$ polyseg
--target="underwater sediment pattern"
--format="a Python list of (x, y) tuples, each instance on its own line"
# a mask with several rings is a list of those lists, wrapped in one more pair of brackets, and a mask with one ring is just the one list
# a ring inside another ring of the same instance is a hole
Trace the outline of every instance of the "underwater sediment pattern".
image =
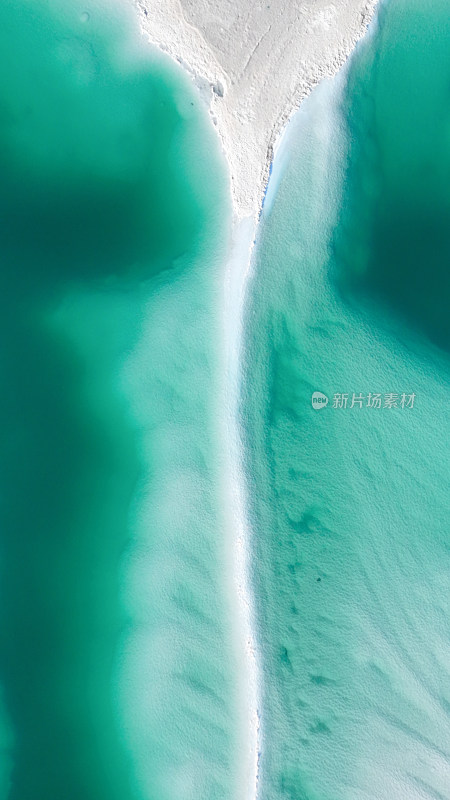
[(376, 26), (356, 52), (343, 78), (321, 85), (304, 104), (290, 132), (284, 172), (264, 214), (249, 291), (241, 421), (247, 448), (247, 478), (252, 531), (253, 571), (263, 676), (260, 800), (420, 800), (449, 797), (450, 771), (449, 550), (450, 546), (449, 291), (450, 194), (449, 23), (447, 3), (393, 0), (381, 6)]
[[(0, 205), (2, 426), (0, 507), (0, 800), (247, 800), (243, 677), (231, 593), (227, 459), (224, 455), (223, 287), (231, 221), (226, 169), (202, 100), (179, 68), (153, 51), (141, 37), (129, 3), (69, 0), (4, 1), (0, 7)], [(283, 175), (276, 161), (258, 233), (247, 299), (240, 416), (249, 514), (251, 580), (262, 678), (258, 800), (448, 800), (450, 783), (449, 492), (450, 206), (449, 15), (444, 0), (388, 0), (343, 77), (319, 86), (295, 118), (284, 150)]]
[(0, 679), (2, 701), (0, 797), (10, 800), (94, 800), (101, 798), (227, 798), (234, 795), (234, 685), (229, 620), (222, 594), (221, 530), (214, 404), (217, 396), (217, 288), (229, 220), (225, 171), (214, 134), (200, 100), (181, 71), (153, 51), (140, 35), (133, 13), (124, 3), (33, 1), (0, 4), (0, 120), (1, 398)]

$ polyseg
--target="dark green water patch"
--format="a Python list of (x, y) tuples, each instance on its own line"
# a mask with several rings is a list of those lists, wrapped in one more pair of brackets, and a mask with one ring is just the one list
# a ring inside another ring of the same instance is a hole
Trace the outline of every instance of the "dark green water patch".
[(6, 689), (6, 703), (15, 731), (14, 765), (11, 798), (88, 798), (129, 796), (125, 764), (119, 744), (111, 701), (110, 675), (121, 618), (118, 602), (117, 563), (126, 538), (128, 508), (137, 475), (138, 464), (132, 436), (126, 437), (126, 420), (119, 402), (112, 399), (105, 411), (116, 419), (116, 432), (84, 406), (80, 390), (86, 380), (83, 366), (64, 345), (22, 325), (10, 325), (8, 333), (14, 332), (14, 344), (4, 362), (3, 382), (8, 384), (3, 396), (2, 488), (1, 674)]
[[(376, 49), (366, 48), (350, 73), (344, 105), (348, 123), (350, 148), (345, 184), (344, 202), (334, 240), (334, 245), (339, 283), (347, 294), (381, 302), (442, 348), (448, 350), (450, 346), (450, 60), (449, 52), (450, 22), (447, 3), (391, 0), (387, 19), (387, 6), (380, 10)], [(408, 34), (404, 34), (404, 18), (408, 14)]]
[(184, 162), (186, 115), (195, 113), (188, 101), (181, 111), (177, 104), (183, 91), (172, 74), (139, 52), (139, 40), (130, 45), (136, 52), (134, 59), (128, 48), (132, 35), (138, 35), (124, 15), (106, 20), (98, 10), (83, 24), (80, 2), (63, 3), (55, 1), (49, 4), (37, 3), (3, 4), (0, 13), (0, 167), (2, 182), (0, 201), (0, 247), (9, 264), (7, 279), (22, 291), (36, 291), (38, 281), (45, 291), (49, 282), (71, 279), (103, 277), (113, 274), (147, 277), (171, 266), (175, 259), (191, 248), (204, 222), (204, 210)]
[[(150, 291), (156, 276), (165, 281), (195, 260), (205, 233), (211, 194), (205, 178), (207, 151), (199, 158), (194, 151), (197, 131), (201, 142), (203, 121), (183, 79), (148, 53), (124, 10), (115, 5), (35, 0), (28, 2), (2, 2), (0, 10), (0, 308), (2, 351), (0, 361), (1, 398), (0, 679), (14, 736), (10, 800), (124, 800), (132, 796), (127, 759), (121, 743), (112, 696), (111, 675), (123, 618), (119, 603), (118, 563), (128, 536), (129, 510), (140, 468), (136, 436), (126, 401), (118, 388), (117, 373), (138, 332), (143, 285)], [(82, 342), (100, 340), (120, 294), (128, 311), (117, 318), (118, 343), (85, 353)], [(65, 330), (64, 301), (76, 303), (91, 292), (90, 319), (77, 312)], [(83, 328), (92, 327), (87, 340)]]

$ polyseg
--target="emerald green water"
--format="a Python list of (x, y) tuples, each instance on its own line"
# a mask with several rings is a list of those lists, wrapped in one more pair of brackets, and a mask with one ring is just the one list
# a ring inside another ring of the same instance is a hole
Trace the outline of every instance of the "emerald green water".
[[(230, 578), (228, 478), (224, 449), (223, 280), (231, 228), (227, 178), (213, 128), (187, 77), (144, 42), (129, 3), (29, 0), (0, 6), (0, 201), (2, 434), (0, 496), (0, 800), (225, 800), (246, 796), (247, 731)], [(388, 0), (345, 74), (315, 91), (291, 124), (283, 158), (275, 166), (260, 225), (247, 300), (241, 412), (250, 518), (251, 576), (262, 682), (258, 800), (446, 800), (450, 783), (449, 568), (449, 219), (450, 213), (449, 18), (445, 0)], [(398, 393), (398, 408), (350, 407), (352, 394)], [(314, 390), (331, 398), (323, 410), (310, 405)], [(336, 392), (349, 394), (348, 408), (333, 408)], [(401, 393), (416, 396), (413, 408), (401, 408)]]
[(450, 290), (450, 231), (448, 223), (450, 212), (449, 180), (450, 176), (448, 79), (449, 73), (448, 40), (450, 24), (445, 3), (414, 3), (411, 15), (400, 5), (381, 9), (377, 44), (360, 55), (357, 69), (350, 71), (346, 112), (352, 135), (345, 193), (335, 244), (340, 280), (352, 294), (376, 296), (414, 328), (423, 333), (440, 347), (448, 350), (450, 346), (450, 321), (448, 305)]
[[(186, 79), (145, 44), (127, 4), (30, 0), (0, 4), (0, 120), (1, 396), (0, 679), (3, 700), (1, 797), (9, 800), (194, 797), (229, 797), (233, 751), (232, 659), (220, 588), (220, 518), (216, 472), (209, 468), (216, 450), (212, 399), (217, 392), (216, 321), (213, 303), (227, 228), (226, 186), (224, 168), (206, 114)], [(195, 564), (192, 576), (181, 564), (176, 583), (148, 580), (147, 643), (154, 669), (142, 677), (149, 663), (145, 651), (133, 674), (124, 652), (147, 612), (130, 600), (135, 587), (127, 565), (140, 541), (150, 552), (169, 540)], [(198, 481), (192, 492), (204, 516), (176, 524), (156, 519), (145, 506), (145, 497), (158, 495), (157, 475), (171, 481), (175, 502), (182, 506), (181, 438), (175, 453), (161, 434), (176, 418), (197, 428), (191, 475)], [(151, 638), (153, 616), (162, 605), (177, 618), (185, 655), (173, 665), (162, 645)], [(192, 681), (184, 705), (176, 700), (184, 681)], [(192, 775), (179, 786), (187, 756)], [(162, 709), (150, 694), (158, 679)], [(190, 625), (189, 609), (198, 612), (198, 628)], [(135, 700), (123, 700), (130, 686)], [(144, 724), (135, 706), (146, 711)], [(168, 778), (167, 763), (178, 776)]]
[[(261, 224), (248, 293), (241, 419), (245, 439), (254, 589), (263, 684), (259, 800), (432, 800), (449, 798), (450, 768), (449, 576), (450, 454), (448, 331), (449, 279), (450, 60), (448, 3), (390, 0), (381, 6), (377, 24), (359, 47), (344, 75), (316, 89), (291, 124), (282, 156), (276, 161)], [(398, 394), (397, 407), (367, 407), (368, 394)], [(315, 410), (311, 400), (314, 390), (328, 395), (328, 406)], [(348, 393), (348, 407), (332, 407), (335, 393)], [(413, 408), (401, 407), (401, 393), (415, 393)], [(363, 407), (351, 406), (353, 393), (364, 396)]]

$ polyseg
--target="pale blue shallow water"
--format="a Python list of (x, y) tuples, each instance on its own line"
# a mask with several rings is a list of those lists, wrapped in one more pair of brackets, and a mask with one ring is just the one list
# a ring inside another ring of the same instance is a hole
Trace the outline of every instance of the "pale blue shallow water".
[[(450, 496), (450, 403), (447, 329), (450, 296), (448, 250), (450, 145), (448, 31), (447, 4), (392, 0), (384, 5), (372, 33), (358, 48), (347, 71), (336, 80), (323, 83), (304, 104), (291, 126), (263, 213), (248, 293), (241, 419), (246, 448), (252, 551), (252, 572), (263, 680), (259, 800), (442, 800), (450, 798)], [(329, 404), (317, 411), (311, 405), (314, 390), (326, 394)]]

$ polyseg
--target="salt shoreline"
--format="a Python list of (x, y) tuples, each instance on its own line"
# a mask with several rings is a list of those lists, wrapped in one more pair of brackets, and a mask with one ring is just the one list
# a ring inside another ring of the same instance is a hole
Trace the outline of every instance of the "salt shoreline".
[(229, 167), (234, 210), (238, 219), (258, 215), (277, 141), (283, 129), (301, 102), (324, 77), (331, 77), (340, 69), (367, 28), (378, 0), (336, 0), (332, 3), (320, 0), (311, 8), (290, 0), (284, 0), (274, 5), (246, 0), (231, 3), (226, 0), (133, 0), (139, 15), (142, 30), (152, 43), (168, 55), (186, 70), (205, 98), (213, 122), (216, 126)]
[[(139, 11), (142, 30), (150, 41), (185, 69), (206, 99), (212, 122), (216, 126), (230, 174), (230, 188), (233, 204), (233, 223), (232, 240), (223, 282), (223, 394), (225, 411), (221, 434), (226, 449), (228, 479), (223, 500), (229, 511), (228, 525), (231, 549), (231, 581), (239, 631), (238, 644), (244, 657), (241, 697), (245, 705), (246, 730), (242, 732), (242, 744), (248, 751), (242, 767), (243, 799), (254, 800), (258, 797), (259, 763), (261, 748), (261, 684), (254, 610), (249, 575), (249, 530), (238, 417), (244, 300), (258, 224), (268, 192), (272, 167), (289, 123), (302, 101), (323, 78), (336, 75), (366, 31), (374, 13), (378, 0), (340, 0), (332, 4), (319, 2), (314, 9), (300, 8), (294, 1), (279, 3), (270, 14), (271, 23), (262, 35), (258, 33), (263, 7), (246, 0), (236, 0), (232, 8), (223, 0), (133, 0)], [(214, 31), (231, 11), (233, 19), (228, 28), (221, 27), (224, 42), (214, 44)], [(264, 42), (269, 58), (264, 64), (247, 69)], [(294, 22), (285, 30), (284, 13), (294, 15)], [(194, 23), (198, 13), (206, 22), (197, 28)], [(238, 37), (235, 22), (242, 24), (242, 36)], [(279, 60), (280, 39), (285, 52)], [(281, 176), (273, 174), (275, 182)]]
[(223, 392), (225, 411), (221, 436), (226, 448), (227, 479), (224, 488), (224, 505), (228, 509), (227, 530), (229, 536), (231, 576), (230, 584), (234, 617), (238, 631), (236, 645), (243, 657), (240, 692), (242, 704), (245, 708), (242, 736), (242, 747), (247, 749), (247, 755), (242, 767), (242, 782), (245, 787), (241, 796), (247, 800), (255, 800), (258, 794), (259, 760), (261, 745), (260, 716), (261, 702), (260, 694), (261, 677), (256, 636), (255, 612), (249, 577), (249, 531), (242, 451), (239, 424), (240, 375), (244, 295), (247, 276), (249, 272), (256, 228), (256, 222), (252, 218), (239, 221), (234, 225), (231, 252), (226, 268), (223, 290), (223, 329), (225, 333), (223, 345), (223, 357), (224, 369)]

